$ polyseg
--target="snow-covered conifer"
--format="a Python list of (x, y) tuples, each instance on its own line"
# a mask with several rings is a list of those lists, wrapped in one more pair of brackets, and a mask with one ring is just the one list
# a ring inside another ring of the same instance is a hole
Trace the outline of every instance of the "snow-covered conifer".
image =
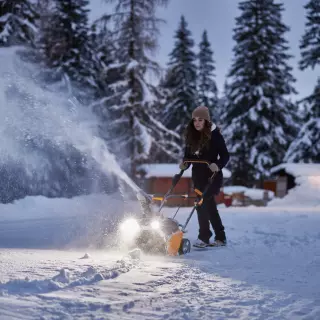
[(124, 166), (128, 171), (132, 178), (136, 178), (139, 164), (146, 162), (150, 157), (152, 150), (160, 150), (173, 158), (180, 157), (181, 147), (176, 142), (179, 136), (165, 127), (159, 120), (159, 114), (157, 109), (159, 94), (155, 85), (150, 79), (149, 74), (159, 75), (159, 65), (151, 57), (157, 47), (157, 40), (159, 33), (159, 24), (161, 20), (156, 17), (156, 8), (160, 5), (166, 4), (166, 0), (106, 0), (106, 2), (115, 3), (115, 10), (112, 16), (114, 24), (113, 36), (117, 51), (116, 60), (113, 66), (113, 70), (115, 78), (109, 86), (114, 94), (104, 99), (112, 120), (108, 129), (110, 139), (109, 143), (112, 147), (112, 151), (122, 159), (128, 159)]
[(210, 110), (213, 120), (217, 120), (219, 115), (218, 100), (218, 93), (217, 86), (215, 80), (215, 73), (214, 75), (215, 67), (215, 62), (213, 58), (213, 52), (211, 48), (211, 45), (208, 39), (207, 31), (205, 30), (202, 35), (202, 39), (199, 46), (198, 63), (199, 67), (198, 76), (198, 105), (202, 105), (207, 106)]
[(164, 87), (168, 90), (168, 96), (165, 107), (163, 111), (163, 118), (167, 127), (177, 132), (181, 136), (186, 125), (190, 120), (192, 112), (197, 105), (197, 74), (196, 55), (193, 50), (194, 42), (186, 21), (184, 16), (182, 15), (178, 29), (175, 35), (176, 40), (172, 51), (170, 54), (170, 59), (168, 64), (168, 68), (164, 83)]
[(36, 12), (34, 3), (28, 0), (0, 0), (0, 46), (7, 46), (19, 44), (33, 44), (34, 36), (37, 31), (36, 24), (36, 20), (38, 16), (37, 12)]
[(277, 3), (273, 0), (250, 0), (239, 2), (240, 16), (236, 18), (236, 26), (234, 30), (234, 39), (236, 43), (234, 50), (234, 57), (231, 69), (228, 75), (226, 90), (227, 103), (224, 107), (223, 124), (231, 155), (231, 163), (234, 182), (248, 184), (254, 180), (269, 174), (269, 169), (281, 162), (289, 145), (296, 135), (298, 122), (296, 105), (288, 98), (296, 92), (292, 84), (296, 81), (291, 74), (292, 69), (288, 64), (289, 57), (287, 41), (284, 36), (289, 29), (282, 21), (283, 4)]
[(300, 43), (301, 55), (301, 59), (299, 63), (300, 68), (303, 70), (309, 67), (315, 68), (315, 66), (320, 64), (320, 0), (310, 0), (304, 7), (306, 10), (306, 15), (307, 19), (305, 32), (302, 38)]

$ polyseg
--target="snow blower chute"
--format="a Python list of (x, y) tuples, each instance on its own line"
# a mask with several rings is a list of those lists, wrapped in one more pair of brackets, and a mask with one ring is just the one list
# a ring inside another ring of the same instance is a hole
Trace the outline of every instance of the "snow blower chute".
[[(210, 176), (208, 183), (203, 192), (195, 189), (196, 197), (191, 197), (187, 195), (173, 195), (171, 194), (185, 171), (181, 169), (180, 173), (175, 175), (172, 179), (172, 183), (170, 188), (165, 195), (151, 195), (147, 194), (143, 191), (141, 191), (139, 198), (143, 211), (142, 217), (138, 218), (131, 218), (124, 221), (120, 226), (120, 231), (124, 237), (128, 240), (130, 247), (137, 247), (147, 253), (167, 255), (174, 256), (189, 253), (191, 249), (191, 242), (183, 236), (186, 232), (186, 228), (191, 218), (197, 207), (201, 205), (204, 197), (208, 191), (215, 175)], [(164, 217), (161, 211), (166, 201), (171, 198), (180, 198), (184, 200), (191, 198), (195, 199), (193, 207), (184, 224), (180, 224), (175, 218), (181, 206), (178, 207), (173, 217)], [(184, 163), (202, 163), (205, 165), (209, 165), (208, 161), (185, 160)], [(160, 202), (158, 210), (155, 213), (150, 206), (156, 202)]]

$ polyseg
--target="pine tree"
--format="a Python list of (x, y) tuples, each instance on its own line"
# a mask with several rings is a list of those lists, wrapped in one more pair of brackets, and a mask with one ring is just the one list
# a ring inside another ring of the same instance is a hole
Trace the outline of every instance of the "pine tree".
[(300, 69), (303, 70), (309, 67), (313, 69), (316, 65), (320, 64), (320, 0), (310, 0), (304, 7), (307, 12), (307, 18), (305, 34), (303, 36), (300, 43), (301, 55), (301, 60), (299, 63)]
[(35, 9), (35, 5), (29, 0), (0, 0), (0, 46), (9, 46), (19, 44), (27, 44), (32, 45), (36, 31), (37, 33), (36, 22), (37, 18), (38, 20), (38, 15)]
[[(299, 133), (288, 149), (284, 160), (289, 162), (320, 163), (320, 148), (319, 144), (320, 138), (320, 77), (318, 81), (312, 94), (301, 101), (305, 107), (305, 116), (304, 123), (300, 129)], [(314, 69), (320, 62), (320, 0), (310, 0), (305, 7), (307, 14), (306, 30), (304, 35), (302, 36), (300, 48), (301, 50), (301, 58), (299, 65), (301, 70), (308, 68)]]
[(288, 46), (283, 34), (290, 29), (282, 23), (283, 4), (278, 4), (273, 0), (250, 0), (240, 2), (239, 7), (242, 14), (236, 18), (236, 27), (234, 31), (234, 39), (237, 43), (233, 50), (235, 55), (231, 69), (228, 75), (228, 83), (226, 87), (227, 101), (223, 117), (226, 137), (232, 155), (231, 160), (234, 182), (250, 185), (254, 179), (258, 179), (269, 174), (268, 170), (282, 161), (289, 144), (296, 135), (297, 127), (296, 105), (286, 97), (297, 92), (292, 85), (295, 80), (291, 73), (292, 69), (286, 62), (291, 57), (287, 52)]
[(214, 73), (215, 69), (213, 57), (213, 52), (211, 48), (210, 42), (208, 40), (207, 31), (204, 31), (202, 35), (202, 40), (199, 46), (200, 48), (198, 56), (199, 61), (198, 84), (198, 104), (206, 106), (210, 109), (212, 117), (216, 121), (218, 117), (218, 98), (217, 96), (218, 92), (216, 83), (214, 79), (215, 75)]
[(304, 124), (301, 128), (299, 133), (297, 137), (291, 144), (287, 152), (284, 160), (288, 162), (316, 163), (320, 163), (320, 97), (320, 78), (318, 78), (317, 84), (312, 95), (302, 101), (307, 103), (307, 110), (305, 119)]
[(111, 22), (111, 15), (105, 14), (100, 18), (96, 21), (93, 24), (90, 31), (90, 42), (94, 50), (92, 58), (92, 72), (98, 97), (105, 97), (112, 93), (112, 90), (109, 89), (109, 85), (114, 81), (113, 72), (114, 64), (116, 60), (116, 54), (117, 50), (112, 37), (112, 31), (109, 25)]
[(112, 148), (114, 153), (117, 153), (117, 144), (114, 140), (115, 137), (113, 133), (117, 131), (117, 125), (113, 120), (115, 112), (111, 112), (110, 108), (109, 108), (112, 103), (117, 103), (118, 99), (114, 86), (118, 81), (123, 80), (123, 75), (119, 69), (119, 62), (117, 56), (119, 49), (113, 35), (113, 31), (110, 27), (112, 20), (110, 14), (105, 14), (94, 22), (91, 29), (90, 40), (94, 47), (96, 48), (92, 57), (93, 63), (93, 76), (96, 86), (96, 90), (94, 100), (91, 104), (91, 108), (98, 116), (100, 120), (100, 135), (108, 144)]
[(168, 127), (176, 132), (181, 136), (185, 127), (191, 118), (192, 112), (197, 105), (197, 76), (196, 55), (193, 51), (194, 43), (191, 33), (188, 29), (188, 25), (184, 17), (182, 15), (178, 29), (175, 35), (175, 43), (174, 48), (170, 54), (170, 58), (164, 87), (168, 90), (169, 94), (163, 113), (163, 121)]
[(65, 74), (77, 83), (82, 84), (93, 85), (93, 80), (90, 72), (92, 53), (92, 49), (88, 40), (89, 36), (88, 15), (89, 10), (86, 8), (89, 4), (89, 0), (56, 0), (52, 9), (48, 13), (46, 21), (41, 24), (40, 35), (38, 42), (38, 48), (47, 66), (61, 75)]
[(170, 131), (157, 120), (158, 116), (156, 108), (158, 101), (158, 95), (156, 87), (147, 80), (147, 74), (152, 73), (159, 74), (159, 65), (150, 58), (157, 47), (158, 27), (160, 21), (155, 14), (156, 8), (160, 5), (166, 4), (167, 0), (106, 0), (107, 3), (115, 3), (115, 11), (112, 16), (114, 21), (114, 39), (117, 51), (117, 63), (113, 69), (115, 80), (110, 86), (113, 91), (113, 95), (105, 100), (112, 120), (109, 130), (112, 134), (110, 137), (113, 153), (129, 160), (122, 165), (128, 171), (133, 179), (137, 178), (138, 166), (148, 160), (152, 150), (156, 149), (166, 153), (174, 158), (179, 156), (182, 148), (173, 140), (178, 138), (176, 134)]
[(51, 58), (51, 52), (54, 45), (55, 45), (56, 35), (53, 29), (54, 22), (56, 17), (56, 9), (54, 0), (38, 0), (37, 5), (37, 11), (39, 14), (38, 27), (39, 31), (35, 39), (35, 50), (31, 51), (30, 60), (33, 62), (39, 63), (42, 68), (50, 64), (49, 62)]

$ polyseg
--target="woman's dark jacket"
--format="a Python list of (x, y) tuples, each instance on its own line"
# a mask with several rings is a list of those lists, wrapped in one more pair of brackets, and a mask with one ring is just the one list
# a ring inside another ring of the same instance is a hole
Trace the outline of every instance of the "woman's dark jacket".
[[(205, 160), (211, 163), (216, 163), (220, 169), (220, 170), (215, 177), (211, 189), (213, 194), (218, 194), (223, 183), (223, 179), (222, 168), (225, 167), (229, 160), (230, 156), (226, 146), (225, 141), (218, 128), (215, 128), (211, 133), (211, 139), (208, 146), (201, 149), (198, 154), (192, 153), (188, 145), (185, 149), (184, 160)], [(194, 163), (192, 169), (192, 178), (194, 186), (193, 187), (203, 191), (213, 173), (210, 169), (207, 164)]]

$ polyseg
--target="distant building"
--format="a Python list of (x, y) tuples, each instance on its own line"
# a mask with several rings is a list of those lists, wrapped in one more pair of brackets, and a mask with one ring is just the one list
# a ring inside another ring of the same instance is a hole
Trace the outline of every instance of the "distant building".
[[(159, 164), (147, 164), (140, 167), (140, 171), (145, 172), (144, 178), (145, 182), (145, 191), (151, 194), (158, 195), (165, 194), (169, 190), (172, 183), (172, 177), (176, 174), (180, 172), (178, 164), (172, 164), (163, 163)], [(190, 167), (189, 169), (185, 171), (182, 177), (179, 182), (174, 189), (173, 194), (178, 195), (188, 195), (189, 199), (177, 198), (168, 200), (167, 205), (170, 206), (176, 206), (182, 204), (182, 206), (193, 206), (195, 194), (193, 190), (193, 186), (191, 176), (192, 172)], [(218, 203), (225, 203), (225, 199), (222, 190), (216, 198)], [(225, 180), (231, 177), (231, 172), (224, 168), (222, 171)]]
[(299, 163), (284, 163), (272, 168), (271, 172), (274, 177), (274, 185), (275, 193), (276, 197), (280, 197), (281, 198), (287, 195), (288, 191), (293, 188), (298, 184), (299, 184), (298, 179), (302, 177), (310, 179), (319, 179), (319, 187), (320, 185), (320, 164), (315, 163), (311, 164)]

